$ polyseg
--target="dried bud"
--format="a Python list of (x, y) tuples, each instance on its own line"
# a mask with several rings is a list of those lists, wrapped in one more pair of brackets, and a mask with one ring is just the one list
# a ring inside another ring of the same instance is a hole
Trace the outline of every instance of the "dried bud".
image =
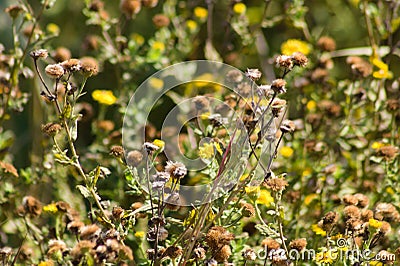
[(179, 162), (168, 161), (166, 166), (165, 167), (165, 172), (169, 173), (172, 178), (180, 179), (184, 177), (187, 173), (187, 169), (184, 164), (183, 164)]
[(279, 55), (275, 60), (276, 66), (282, 68), (289, 70), (291, 70), (292, 69), (294, 65), (293, 64), (292, 58), (291, 56), (283, 55)]
[(289, 243), (289, 247), (292, 249), (294, 249), (300, 252), (305, 249), (307, 244), (307, 240), (304, 238), (300, 238), (302, 239), (297, 239), (293, 240)]
[(124, 154), (124, 150), (122, 146), (116, 145), (114, 146), (112, 146), (110, 151), (110, 155), (112, 155), (116, 157), (120, 157), (119, 158), (123, 156)]
[(308, 63), (308, 59), (305, 55), (300, 52), (297, 52), (293, 53), (291, 57), (292, 57), (293, 62), (294, 66), (296, 66), (305, 67)]
[(285, 93), (286, 91), (286, 87), (285, 89), (286, 83), (286, 81), (282, 79), (277, 79), (273, 81), (271, 85), (271, 89), (277, 94)]
[(140, 0), (121, 0), (120, 5), (120, 9), (122, 13), (126, 15), (126, 17), (131, 18), (135, 15), (139, 13), (141, 9), (141, 4)]
[(62, 126), (60, 124), (51, 122), (53, 123), (48, 123), (44, 125), (41, 126), (41, 128), (42, 132), (49, 136), (54, 136), (61, 130)]
[(97, 60), (91, 57), (84, 57), (80, 59), (81, 70), (83, 75), (87, 77), (89, 77), (97, 74), (99, 70), (98, 70), (99, 68)]
[(30, 52), (30, 56), (34, 59), (38, 59), (40, 58), (45, 59), (48, 57), (48, 53), (47, 50), (43, 49), (38, 49), (40, 50), (35, 50)]
[(330, 52), (335, 50), (336, 48), (336, 42), (330, 37), (326, 36), (322, 36), (317, 42), (317, 45), (321, 50)]
[(64, 47), (58, 47), (55, 51), (53, 55), (54, 60), (57, 62), (62, 62), (70, 59), (71, 58), (71, 54), (70, 50)]
[(65, 70), (69, 72), (73, 72), (81, 70), (81, 63), (79, 59), (70, 59), (66, 60), (59, 64), (65, 69)]
[(253, 80), (253, 81), (257, 81), (261, 77), (262, 73), (257, 69), (247, 69), (245, 73), (247, 77)]
[(281, 125), (280, 128), (280, 129), (282, 132), (283, 133), (291, 133), (295, 131), (295, 125), (293, 121), (289, 120), (284, 120)]
[(53, 64), (46, 66), (45, 71), (48, 76), (52, 78), (58, 79), (62, 77), (64, 74), (64, 68), (59, 64)]
[(159, 28), (165, 27), (169, 26), (170, 22), (170, 19), (166, 16), (163, 14), (156, 14), (152, 19), (153, 22), (156, 27)]
[(34, 217), (38, 216), (41, 214), (42, 210), (42, 205), (39, 200), (31, 196), (25, 196), (22, 201), (22, 205), (24, 209), (25, 213)]

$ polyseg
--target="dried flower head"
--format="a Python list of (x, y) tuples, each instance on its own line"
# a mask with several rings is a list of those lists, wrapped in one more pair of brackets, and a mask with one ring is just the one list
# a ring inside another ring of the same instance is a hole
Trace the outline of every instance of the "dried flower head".
[(389, 203), (378, 203), (375, 208), (374, 215), (375, 218), (379, 220), (383, 220), (384, 219), (388, 221), (400, 221), (400, 215), (396, 208), (393, 204)]
[(124, 209), (118, 206), (114, 206), (112, 210), (112, 215), (114, 219), (119, 220), (124, 216)]
[(288, 55), (279, 55), (275, 60), (276, 66), (285, 69), (290, 70), (294, 67), (292, 57)]
[(371, 64), (370, 64), (366, 61), (360, 57), (355, 56), (351, 56), (346, 59), (346, 63), (349, 64), (354, 74), (358, 76), (365, 77), (371, 75), (373, 69), (372, 68)]
[(204, 260), (206, 257), (206, 253), (205, 249), (201, 247), (198, 247), (194, 249), (193, 254), (193, 258), (197, 261)]
[(81, 239), (86, 240), (94, 240), (98, 238), (101, 232), (101, 229), (96, 224), (93, 224), (82, 227), (80, 230), (80, 235)]
[(30, 52), (30, 56), (34, 59), (38, 59), (40, 58), (45, 59), (48, 57), (48, 53), (47, 50), (43, 49), (38, 49), (40, 50), (35, 50)]
[(35, 198), (31, 196), (25, 196), (22, 201), (22, 205), (24, 209), (25, 213), (34, 217), (38, 216), (41, 214), (42, 210), (42, 205), (40, 201)]
[(308, 63), (308, 59), (303, 53), (299, 52), (296, 52), (292, 54), (293, 65), (296, 66), (302, 67), (306, 67)]
[(157, 28), (167, 27), (170, 23), (170, 19), (168, 17), (163, 14), (156, 14), (152, 19), (152, 20), (154, 24)]
[(387, 145), (387, 146), (380, 147), (377, 151), (377, 155), (383, 157), (386, 161), (390, 161), (394, 159), (399, 153), (399, 148), (391, 145)]
[(286, 87), (285, 89), (286, 83), (286, 81), (282, 79), (277, 79), (273, 81), (272, 80), (271, 89), (277, 94), (285, 93), (286, 91)]
[(302, 239), (297, 239), (293, 240), (289, 243), (289, 247), (292, 249), (294, 249), (300, 252), (306, 248), (307, 244), (307, 240), (304, 238), (300, 238)]
[(57, 62), (62, 62), (70, 59), (71, 57), (71, 53), (69, 49), (65, 47), (59, 47), (54, 51), (53, 56), (54, 60)]
[(388, 99), (386, 103), (386, 107), (387, 111), (392, 112), (394, 112), (400, 109), (400, 100), (398, 99)]
[(105, 132), (109, 132), (113, 130), (114, 130), (115, 126), (114, 122), (109, 120), (101, 120), (97, 122), (97, 126), (100, 130), (104, 130)]
[(73, 260), (79, 263), (80, 260), (84, 254), (92, 250), (96, 245), (94, 242), (86, 240), (82, 240), (78, 242), (77, 243), (72, 249), (70, 253), (71, 256)]
[(182, 255), (183, 253), (183, 251), (181, 247), (177, 246), (170, 246), (163, 252), (162, 256), (165, 257), (171, 257), (169, 258), (174, 259)]
[(4, 11), (10, 15), (10, 17), (14, 19), (18, 17), (21, 12), (22, 14), (22, 11), (24, 11), (23, 7), (19, 5), (11, 5), (6, 8), (5, 9)]
[(336, 48), (336, 44), (335, 40), (330, 37), (326, 36), (321, 36), (317, 42), (317, 45), (321, 50), (330, 52), (335, 50)]
[(123, 14), (125, 14), (126, 17), (131, 18), (135, 15), (139, 13), (141, 9), (141, 1), (139, 0), (121, 0), (120, 5), (120, 9)]
[(238, 83), (242, 82), (243, 78), (243, 73), (241, 71), (237, 70), (231, 70), (227, 72), (226, 76), (227, 80), (231, 82)]
[(352, 205), (356, 206), (358, 202), (358, 200), (355, 196), (348, 194), (346, 195), (344, 195), (342, 200), (345, 205)]
[(260, 79), (262, 74), (258, 69), (247, 69), (245, 73), (247, 77), (253, 80), (254, 81), (256, 81)]
[(218, 262), (223, 262), (227, 261), (229, 257), (230, 257), (232, 253), (231, 249), (229, 245), (224, 245), (223, 247), (216, 251), (214, 255), (214, 259)]
[(61, 125), (57, 123), (52, 122), (41, 126), (41, 128), (42, 132), (49, 136), (54, 136), (60, 131), (62, 127)]
[(366, 210), (362, 210), (361, 213), (361, 220), (365, 222), (368, 222), (369, 220), (369, 219), (373, 218), (374, 215), (372, 210), (364, 209)]
[(45, 71), (48, 76), (52, 78), (58, 79), (62, 77), (63, 76), (65, 72), (64, 73), (64, 68), (59, 64), (51, 64), (47, 66), (46, 65)]
[(339, 214), (337, 212), (331, 211), (327, 213), (326, 213), (324, 217), (322, 219), (321, 228), (325, 231), (330, 231), (337, 223), (339, 218)]
[(49, 239), (49, 245), (48, 243), (49, 249), (47, 253), (49, 255), (53, 254), (59, 251), (62, 252), (63, 252), (67, 250), (67, 247), (64, 241), (55, 239), (51, 239), (50, 241)]
[(353, 205), (348, 205), (350, 206), (346, 206), (343, 211), (345, 219), (348, 220), (352, 218), (356, 219), (360, 219), (361, 217), (361, 212), (359, 208)]
[(89, 77), (98, 73), (99, 69), (98, 62), (95, 58), (91, 57), (84, 57), (80, 59), (80, 66), (81, 66), (80, 70), (81, 70), (83, 75), (87, 77)]
[(281, 132), (284, 133), (293, 133), (295, 130), (295, 125), (293, 121), (289, 120), (284, 120), (281, 125), (280, 128)]
[(114, 146), (112, 146), (110, 151), (110, 155), (112, 155), (119, 158), (123, 156), (124, 154), (124, 150), (122, 146), (116, 145)]
[(215, 226), (213, 227), (208, 230), (205, 240), (208, 246), (213, 250), (217, 250), (221, 248), (221, 247), (225, 245), (229, 245), (230, 241), (234, 239), (234, 235), (230, 233), (224, 228), (220, 226)]
[(145, 142), (143, 146), (143, 149), (149, 154), (153, 153), (154, 152), (159, 150), (160, 148), (160, 147), (150, 142)]
[(243, 256), (245, 260), (251, 261), (255, 261), (257, 259), (257, 255), (255, 251), (253, 249), (249, 248), (247, 249), (242, 252), (242, 256)]
[(276, 117), (278, 117), (283, 109), (286, 107), (286, 100), (281, 99), (279, 98), (275, 98), (271, 104), (271, 108), (272, 114)]
[(253, 205), (246, 202), (242, 202), (244, 201), (240, 202), (240, 203), (242, 210), (242, 215), (245, 217), (251, 217), (255, 216), (255, 209)]
[(79, 59), (72, 58), (72, 59), (65, 60), (59, 64), (66, 70), (64, 71), (73, 72), (81, 70), (81, 63)]
[(165, 167), (165, 172), (169, 173), (172, 178), (180, 179), (184, 177), (187, 173), (187, 169), (183, 163), (178, 162), (168, 161), (166, 166)]
[(71, 233), (76, 235), (80, 233), (80, 229), (84, 226), (84, 223), (78, 220), (74, 220), (76, 221), (71, 221), (71, 222), (67, 224), (67, 228)]
[(193, 102), (195, 106), (196, 109), (200, 111), (204, 109), (208, 108), (209, 104), (209, 99), (208, 101), (207, 97), (203, 96), (196, 96), (193, 100)]
[(329, 74), (327, 70), (323, 68), (316, 68), (311, 74), (311, 80), (315, 82), (324, 82), (328, 76)]
[(357, 201), (357, 206), (361, 208), (367, 207), (369, 203), (369, 200), (367, 196), (366, 195), (359, 193), (357, 193), (353, 196), (357, 199), (358, 203)]
[(270, 178), (265, 181), (264, 182), (263, 184), (270, 189), (275, 192), (284, 190), (288, 184), (288, 183), (284, 178), (272, 177), (274, 178)]
[(268, 252), (272, 250), (276, 250), (280, 248), (280, 244), (275, 240), (271, 238), (267, 237), (269, 238), (265, 238), (261, 243), (261, 246), (265, 247), (268, 251)]
[(141, 163), (143, 159), (143, 155), (140, 151), (134, 150), (135, 151), (131, 151), (128, 153), (126, 158), (128, 165), (134, 166), (135, 167)]

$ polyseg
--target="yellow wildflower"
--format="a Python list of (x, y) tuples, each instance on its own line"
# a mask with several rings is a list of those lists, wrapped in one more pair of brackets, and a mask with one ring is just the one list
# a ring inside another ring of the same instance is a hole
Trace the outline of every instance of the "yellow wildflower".
[(389, 69), (388, 65), (386, 64), (378, 58), (376, 57), (375, 56), (372, 60), (373, 65), (377, 67), (379, 70), (373, 72), (373, 77), (379, 79), (391, 79), (393, 78), (393, 74)]
[(395, 192), (392, 187), (387, 187), (386, 190), (387, 193), (391, 195), (394, 195), (395, 193)]
[(371, 146), (372, 149), (377, 150), (384, 146), (385, 146), (385, 144), (381, 142), (373, 142)]
[(53, 266), (54, 265), (53, 261), (49, 260), (51, 261), (43, 261), (38, 264), (38, 266)]
[(155, 139), (153, 142), (153, 144), (159, 147), (158, 153), (159, 152), (161, 152), (163, 150), (165, 146), (165, 142), (159, 139)]
[(155, 89), (158, 90), (162, 89), (164, 85), (164, 81), (161, 79), (152, 77), (152, 78), (148, 79), (150, 80), (148, 81), (150, 86)]
[(316, 262), (321, 263), (332, 264), (333, 262), (333, 256), (332, 251), (324, 251), (316, 253), (315, 260)]
[(209, 118), (210, 116), (210, 112), (206, 112), (202, 114), (201, 113), (200, 118), (203, 120), (205, 120)]
[(145, 236), (145, 232), (143, 231), (139, 231), (135, 232), (134, 236), (138, 238), (143, 238)]
[(373, 218), (369, 219), (369, 223), (368, 221), (370, 227), (372, 227), (378, 229), (381, 227), (382, 227), (382, 222), (374, 219)]
[(325, 231), (321, 228), (317, 225), (319, 224), (313, 224), (311, 227), (312, 231), (316, 233), (317, 235), (326, 236), (326, 231)]
[(246, 173), (242, 175), (239, 180), (240, 182), (244, 182), (249, 176), (249, 175), (250, 174)]
[(59, 26), (53, 23), (49, 23), (46, 27), (46, 30), (50, 33), (56, 35), (58, 35), (60, 33), (60, 29)]
[(96, 90), (92, 92), (92, 97), (93, 99), (101, 104), (107, 105), (111, 105), (115, 103), (117, 100), (112, 91), (108, 90)]
[(311, 100), (307, 102), (306, 107), (308, 111), (314, 111), (316, 109), (317, 105), (315, 101), (313, 100)]
[(266, 206), (267, 207), (271, 206), (271, 202), (272, 203), (274, 202), (274, 198), (273, 198), (268, 190), (263, 189), (259, 191), (261, 192), (260, 193), (256, 201), (256, 204), (261, 204)]
[(289, 39), (281, 45), (281, 51), (283, 55), (291, 55), (296, 52), (300, 52), (305, 55), (308, 55), (310, 52), (310, 47), (306, 42), (296, 39)]
[(187, 20), (186, 23), (187, 28), (192, 32), (194, 32), (197, 28), (197, 23), (195, 21), (191, 20)]
[(205, 19), (206, 18), (208, 14), (208, 10), (202, 7), (196, 7), (194, 10), (194, 14), (197, 18), (201, 19)]
[(134, 34), (130, 34), (132, 35), (130, 36), (133, 41), (139, 46), (143, 45), (145, 40), (143, 36), (139, 34), (135, 33), (132, 33)]
[(45, 206), (43, 206), (43, 210), (44, 212), (53, 213), (57, 213), (58, 211), (58, 209), (55, 203), (50, 203), (52, 204), (49, 204)]
[(198, 153), (201, 158), (205, 159), (209, 159), (213, 157), (214, 155), (214, 145), (211, 143), (204, 143), (199, 149)]
[(309, 176), (313, 173), (312, 172), (311, 168), (307, 168), (303, 170), (302, 175), (304, 177)]
[(310, 194), (305, 197), (304, 202), (305, 205), (309, 205), (312, 201), (318, 198), (318, 195), (314, 193), (312, 194)]
[(236, 3), (233, 7), (234, 14), (235, 13), (240, 15), (246, 12), (246, 5), (242, 3)]
[(157, 50), (163, 52), (165, 49), (165, 44), (159, 41), (154, 41), (151, 46), (152, 49)]
[(249, 187), (245, 187), (245, 191), (247, 195), (248, 195), (250, 199), (254, 201), (258, 199), (260, 195), (260, 187), (256, 186), (251, 186)]
[(294, 152), (294, 151), (291, 147), (285, 146), (280, 149), (280, 153), (283, 157), (288, 158), (292, 156)]
[(369, 261), (369, 265), (372, 266), (384, 266), (383, 262), (378, 261), (374, 260), (373, 261)]

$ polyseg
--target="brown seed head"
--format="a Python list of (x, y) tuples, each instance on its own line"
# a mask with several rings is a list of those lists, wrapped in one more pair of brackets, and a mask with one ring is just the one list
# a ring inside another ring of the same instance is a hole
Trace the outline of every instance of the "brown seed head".
[(71, 208), (71, 206), (66, 202), (62, 201), (58, 201), (57, 203), (56, 201), (56, 206), (58, 210), (58, 211), (62, 212), (66, 212), (70, 210)]
[(96, 245), (95, 243), (87, 240), (82, 240), (78, 242), (77, 243), (73, 248), (70, 253), (71, 256), (74, 261), (78, 261), (79, 262), (82, 256), (86, 253), (92, 250)]
[(278, 178), (274, 177), (276, 178), (270, 178), (266, 180), (263, 184), (264, 185), (273, 191), (275, 191), (275, 192), (284, 190), (288, 184), (288, 182), (283, 178)]
[(47, 254), (47, 255), (51, 255), (59, 251), (62, 253), (63, 252), (67, 250), (67, 247), (64, 241), (61, 240), (51, 239), (48, 244), (49, 248)]
[(358, 200), (357, 197), (353, 196), (354, 195), (346, 194), (348, 195), (344, 195), (342, 200), (345, 205), (352, 205), (356, 206), (358, 204)]
[(119, 220), (123, 218), (124, 214), (124, 209), (118, 206), (114, 206), (116, 207), (113, 207), (112, 211), (112, 215), (114, 219)]
[(62, 62), (67, 60), (71, 58), (71, 53), (69, 49), (65, 47), (58, 47), (55, 51), (53, 55), (54, 60), (57, 62)]
[(391, 145), (387, 145), (389, 146), (384, 146), (378, 149), (377, 151), (377, 155), (383, 157), (386, 161), (390, 161), (394, 159), (399, 153), (399, 148)]
[(317, 42), (317, 45), (321, 50), (330, 52), (335, 50), (336, 48), (336, 44), (335, 40), (330, 37), (326, 36), (322, 36)]
[(255, 216), (255, 209), (253, 205), (245, 202), (240, 202), (240, 204), (242, 208), (242, 215), (245, 217), (251, 217)]
[(245, 73), (247, 77), (253, 80), (253, 81), (257, 81), (261, 77), (262, 73), (257, 69), (247, 69)]
[(194, 249), (193, 254), (193, 258), (197, 261), (204, 260), (206, 257), (206, 253), (205, 249), (201, 247), (198, 247)]
[(275, 240), (271, 238), (267, 237), (269, 238), (265, 238), (261, 243), (261, 246), (265, 247), (266, 249), (267, 247), (268, 252), (272, 250), (276, 250), (280, 248), (280, 244)]
[(92, 0), (90, 4), (89, 5), (89, 10), (94, 12), (98, 12), (104, 9), (104, 3), (102, 1), (98, 0)]
[(392, 112), (394, 112), (400, 109), (400, 103), (399, 99), (388, 99), (386, 103), (386, 107), (387, 111)]
[(361, 213), (359, 208), (355, 206), (351, 205), (349, 205), (344, 208), (343, 212), (346, 220), (353, 218), (358, 220), (359, 219), (361, 218)]
[(322, 68), (316, 68), (311, 74), (311, 80), (315, 82), (324, 82), (328, 76), (329, 74), (327, 70)]
[(286, 100), (284, 100), (279, 98), (275, 98), (271, 104), (271, 108), (272, 112), (275, 117), (278, 117), (283, 109), (286, 105)]
[(42, 211), (42, 205), (40, 201), (35, 198), (31, 196), (25, 196), (22, 201), (22, 205), (24, 209), (24, 210), (27, 214), (32, 216), (35, 217), (40, 215)]
[(162, 256), (165, 257), (171, 257), (169, 258), (174, 259), (182, 255), (183, 253), (183, 251), (181, 247), (177, 246), (169, 246), (164, 252)]
[(227, 72), (226, 77), (228, 81), (236, 83), (240, 83), (243, 79), (243, 75), (241, 71), (237, 70), (231, 70)]
[(158, 2), (158, 0), (142, 0), (142, 4), (144, 7), (153, 8), (156, 6), (157, 6)]
[(306, 67), (308, 63), (308, 59), (305, 55), (300, 52), (296, 52), (291, 55), (293, 61), (293, 65), (296, 66), (302, 67)]
[(293, 66), (293, 61), (291, 56), (283, 55), (279, 55), (275, 60), (276, 66), (282, 68), (290, 70), (292, 69), (294, 65)]
[(280, 128), (281, 132), (284, 133), (293, 133), (295, 130), (295, 125), (293, 121), (289, 120), (284, 120), (281, 125)]
[(367, 210), (362, 210), (361, 213), (361, 220), (364, 222), (368, 222), (369, 220), (369, 219), (373, 218), (374, 214), (372, 210), (371, 210), (365, 209)]
[(64, 74), (65, 72), (63, 67), (59, 64), (51, 64), (47, 66), (46, 65), (45, 71), (48, 76), (52, 78), (57, 79), (61, 78)]
[(217, 262), (224, 262), (228, 260), (232, 253), (231, 249), (229, 245), (225, 245), (215, 253), (214, 258)]
[(30, 52), (30, 56), (35, 59), (40, 59), (38, 58), (46, 59), (48, 57), (48, 53), (47, 50), (43, 49), (38, 49), (40, 50), (35, 50)]
[(354, 196), (357, 200), (358, 201), (357, 206), (361, 208), (367, 207), (369, 203), (369, 200), (367, 196), (363, 194), (359, 193), (356, 193)]
[(307, 244), (307, 240), (304, 238), (300, 238), (302, 239), (297, 239), (293, 240), (289, 243), (289, 247), (292, 249), (294, 249), (300, 252), (304, 249), (305, 249)]
[(120, 9), (123, 14), (128, 18), (132, 18), (132, 17), (140, 12), (141, 8), (141, 1), (139, 0), (121, 0), (120, 5)]
[(208, 230), (205, 240), (207, 244), (212, 250), (216, 250), (220, 248), (220, 247), (224, 245), (229, 245), (230, 241), (234, 239), (234, 235), (228, 232), (225, 228), (219, 226), (215, 226)]
[(10, 15), (10, 17), (14, 19), (18, 17), (20, 13), (23, 13), (21, 12), (25, 10), (20, 6), (18, 5), (11, 5), (7, 7), (4, 11)]
[(98, 62), (95, 58), (91, 57), (82, 57), (80, 60), (81, 70), (84, 76), (89, 77), (93, 75), (97, 75), (97, 74), (99, 70)]
[(187, 169), (183, 163), (178, 162), (168, 161), (166, 166), (165, 167), (165, 172), (169, 173), (172, 178), (180, 179), (184, 177), (187, 173)]
[(113, 130), (115, 127), (115, 125), (113, 121), (107, 120), (101, 120), (97, 122), (97, 127), (101, 130), (106, 131), (104, 132), (109, 132)]
[(67, 228), (71, 233), (76, 235), (80, 233), (80, 229), (84, 226), (84, 223), (78, 220), (74, 220), (76, 221), (71, 221), (71, 222), (67, 224)]
[(80, 235), (81, 239), (86, 240), (92, 240), (97, 239), (101, 232), (100, 226), (99, 228), (96, 224), (92, 224), (90, 225), (89, 225), (82, 227), (80, 231)]
[(112, 146), (110, 151), (110, 155), (112, 155), (118, 158), (122, 157), (124, 154), (124, 150), (122, 146), (116, 145), (114, 146)]
[(163, 14), (156, 14), (152, 19), (152, 20), (154, 24), (157, 28), (168, 27), (170, 23), (170, 19), (166, 16)]
[(66, 71), (71, 72), (75, 72), (81, 70), (81, 63), (79, 59), (71, 58), (73, 59), (69, 59), (62, 62), (60, 64), (64, 69)]
[(271, 85), (271, 89), (277, 94), (285, 93), (286, 91), (286, 87), (285, 89), (286, 83), (286, 81), (282, 79), (277, 79), (273, 81), (272, 81)]
[(193, 100), (194, 105), (197, 110), (202, 110), (206, 108), (208, 108), (209, 104), (209, 99), (208, 101), (207, 97), (201, 96), (196, 96)]
[(245, 260), (250, 261), (255, 261), (257, 259), (257, 255), (255, 251), (253, 249), (250, 248), (246, 249), (246, 250), (242, 252), (242, 256), (243, 256)]

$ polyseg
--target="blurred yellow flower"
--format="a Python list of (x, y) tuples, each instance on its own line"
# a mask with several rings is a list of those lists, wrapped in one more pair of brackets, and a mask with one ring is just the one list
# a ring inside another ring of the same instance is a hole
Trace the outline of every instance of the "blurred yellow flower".
[(283, 157), (288, 158), (292, 156), (294, 152), (294, 151), (291, 147), (285, 146), (280, 149), (280, 153)]
[(144, 238), (145, 234), (145, 232), (143, 231), (139, 231), (135, 232), (134, 236), (138, 238)]
[(384, 146), (385, 146), (385, 144), (381, 142), (373, 142), (371, 146), (371, 148), (375, 150), (379, 149)]
[(247, 195), (248, 195), (250, 199), (254, 201), (258, 199), (260, 195), (260, 187), (258, 186), (251, 186), (249, 187), (245, 187), (245, 191)]
[(379, 79), (391, 79), (393, 78), (393, 74), (389, 69), (388, 65), (386, 64), (378, 58), (376, 57), (375, 56), (372, 60), (373, 65), (380, 69), (378, 70), (373, 72), (373, 77)]
[(196, 30), (197, 28), (197, 23), (195, 21), (191, 20), (187, 20), (186, 23), (187, 28), (192, 32)]
[(199, 18), (202, 19), (206, 18), (208, 14), (208, 10), (202, 7), (196, 7), (194, 10), (194, 15)]
[(310, 194), (305, 197), (304, 202), (305, 205), (309, 205), (313, 200), (318, 198), (318, 195), (314, 193), (312, 194)]
[(312, 172), (311, 168), (307, 168), (303, 170), (302, 175), (304, 177), (309, 176), (313, 173)]
[(395, 192), (392, 187), (387, 187), (386, 190), (387, 193), (391, 195), (394, 195), (395, 193)]
[(271, 206), (271, 202), (272, 203), (274, 202), (274, 198), (273, 198), (268, 190), (263, 189), (259, 191), (261, 192), (260, 193), (256, 201), (256, 204), (261, 204), (266, 206), (267, 207)]
[(43, 206), (43, 211), (46, 212), (52, 213), (56, 213), (58, 212), (58, 208), (57, 208), (55, 203), (50, 203), (52, 204), (49, 204), (45, 206)]
[(242, 175), (239, 180), (241, 182), (245, 181), (249, 176), (249, 175), (250, 174), (246, 173)]
[(296, 39), (289, 39), (281, 45), (281, 51), (283, 55), (291, 55), (296, 52), (300, 52), (304, 54), (304, 55), (308, 55), (310, 52), (310, 46), (306, 42)]
[(38, 264), (38, 266), (53, 266), (54, 264), (54, 262), (50, 260), (51, 261), (43, 261)]
[(311, 100), (307, 102), (306, 107), (308, 111), (314, 111), (316, 109), (317, 105), (315, 101), (313, 100)]
[(372, 261), (367, 262), (369, 263), (369, 266), (385, 266), (385, 264), (384, 263), (379, 261), (374, 260)]
[(214, 155), (214, 147), (213, 143), (204, 143), (199, 149), (198, 153), (201, 158), (205, 159), (209, 159), (213, 157)]
[(374, 219), (372, 218), (370, 219), (369, 219), (368, 223), (370, 227), (372, 227), (378, 229), (382, 227), (382, 222)]
[(151, 46), (152, 49), (161, 51), (162, 53), (165, 49), (165, 44), (159, 41), (154, 41)]
[(210, 112), (207, 112), (200, 114), (200, 118), (203, 120), (205, 120), (209, 118), (210, 116)]
[(150, 86), (157, 90), (158, 90), (162, 89), (164, 85), (164, 81), (161, 79), (153, 77), (151, 77), (148, 81)]
[(223, 152), (219, 143), (215, 142), (214, 141), (214, 145), (218, 153), (221, 155), (223, 154)]
[(93, 99), (101, 104), (107, 105), (111, 105), (115, 103), (117, 100), (112, 91), (108, 90), (96, 90), (92, 92), (92, 97)]
[(143, 36), (137, 33), (133, 33), (132, 35), (131, 33), (131, 39), (139, 46), (143, 45), (145, 41), (145, 40)]
[(311, 227), (312, 231), (316, 233), (317, 235), (326, 236), (326, 231), (325, 231), (321, 228), (317, 225), (319, 224), (313, 224)]
[(240, 15), (241, 14), (242, 14), (246, 12), (246, 5), (242, 3), (236, 3), (233, 7), (234, 14), (235, 13)]
[(48, 25), (47, 23), (46, 30), (50, 33), (56, 35), (58, 35), (60, 33), (60, 29), (59, 26), (53, 23), (49, 23)]

